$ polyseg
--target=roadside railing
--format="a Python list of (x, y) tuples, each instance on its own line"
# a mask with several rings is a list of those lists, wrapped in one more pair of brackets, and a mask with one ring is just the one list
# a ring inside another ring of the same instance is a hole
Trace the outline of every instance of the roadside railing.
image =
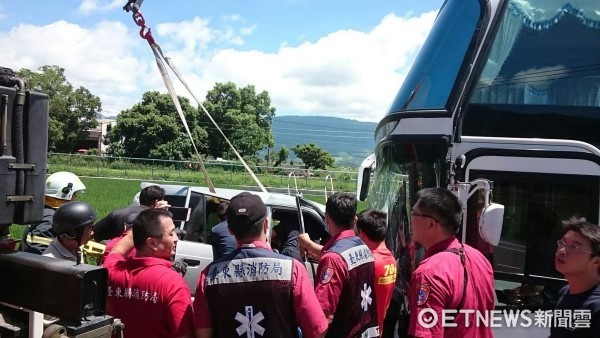
[[(101, 156), (51, 153), (48, 160), (48, 174), (60, 171), (69, 171), (81, 176), (100, 177), (107, 177), (185, 183), (202, 186), (207, 185), (200, 170), (200, 162)], [(356, 188), (357, 172), (346, 170), (317, 170), (288, 166), (280, 167), (250, 166), (262, 183), (268, 190), (282, 192), (287, 191), (289, 186), (293, 184), (305, 194), (316, 195), (322, 195), (324, 190), (324, 184), (328, 184), (329, 191), (336, 191), (355, 192)], [(204, 163), (214, 185), (218, 187), (222, 186), (233, 187), (257, 187), (254, 181), (241, 164), (221, 161), (208, 161)], [(294, 177), (295, 182), (290, 182), (290, 177)]]

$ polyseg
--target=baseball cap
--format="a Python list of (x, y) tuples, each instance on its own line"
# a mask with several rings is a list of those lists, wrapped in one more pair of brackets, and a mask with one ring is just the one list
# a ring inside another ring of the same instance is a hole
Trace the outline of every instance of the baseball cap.
[(231, 199), (226, 212), (227, 216), (227, 221), (230, 226), (241, 226), (254, 224), (267, 214), (267, 209), (261, 198), (257, 195), (252, 194), (248, 192), (242, 192)]

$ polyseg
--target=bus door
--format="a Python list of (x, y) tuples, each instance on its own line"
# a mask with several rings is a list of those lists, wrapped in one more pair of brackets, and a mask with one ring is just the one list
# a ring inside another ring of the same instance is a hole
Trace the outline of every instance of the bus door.
[(561, 152), (562, 158), (545, 158), (529, 156), (507, 156), (485, 155), (473, 158), (466, 164), (466, 181), (483, 178), (493, 181), (493, 201), (505, 205), (503, 227), (499, 245), (494, 247), (483, 241), (479, 234), (477, 226), (480, 213), (481, 197), (477, 194), (472, 195), (468, 202), (466, 242), (484, 253), (493, 264), (496, 281), (496, 289), (508, 290), (517, 287), (517, 291), (507, 294), (498, 294), (499, 301), (514, 306), (539, 306), (554, 304), (557, 289), (566, 283), (554, 267), (554, 257), (557, 241), (562, 235), (562, 221), (574, 217), (584, 217), (590, 222), (598, 224), (599, 214), (600, 165), (592, 160), (567, 158)]

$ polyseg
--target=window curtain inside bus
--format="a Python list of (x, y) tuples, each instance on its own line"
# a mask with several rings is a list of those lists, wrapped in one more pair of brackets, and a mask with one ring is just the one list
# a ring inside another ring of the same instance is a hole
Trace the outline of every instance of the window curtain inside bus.
[[(528, 27), (539, 31), (551, 28), (561, 20), (567, 14), (573, 15), (584, 25), (591, 28), (600, 29), (600, 12), (598, 8), (597, 0), (512, 0), (500, 26), (485, 67), (479, 81), (479, 85), (484, 87), (491, 84), (497, 77), (524, 27)], [(548, 90), (538, 83), (538, 88), (527, 86), (524, 93), (496, 93), (491, 96), (508, 97), (508, 103), (513, 103), (518, 97), (528, 102), (524, 103), (547, 103)], [(600, 97), (592, 94), (586, 105), (597, 105)]]

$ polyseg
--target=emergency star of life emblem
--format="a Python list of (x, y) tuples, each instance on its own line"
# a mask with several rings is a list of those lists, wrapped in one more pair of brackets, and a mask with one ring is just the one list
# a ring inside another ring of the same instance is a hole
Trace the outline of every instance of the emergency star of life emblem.
[(264, 319), (264, 315), (260, 311), (255, 315), (253, 311), (253, 306), (245, 306), (245, 314), (237, 313), (235, 319), (241, 324), (236, 330), (236, 331), (240, 337), (245, 333), (247, 338), (255, 338), (255, 333), (259, 334), (260, 336), (264, 336), (265, 328), (257, 324)]
[(361, 291), (361, 299), (362, 297), (361, 306), (364, 312), (368, 310), (368, 306), (372, 304), (372, 297), (371, 299), (370, 295), (372, 292), (371, 287), (366, 284), (368, 283), (364, 283), (363, 289)]

